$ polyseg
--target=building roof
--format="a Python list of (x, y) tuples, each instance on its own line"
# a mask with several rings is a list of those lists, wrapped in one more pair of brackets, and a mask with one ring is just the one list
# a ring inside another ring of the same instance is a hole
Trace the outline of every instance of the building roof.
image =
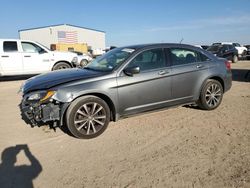
[(69, 24), (56, 24), (58, 25), (54, 25), (39, 27), (34, 28), (22, 29), (17, 32), (19, 32), (31, 30), (40, 29), (52, 27), (60, 26), (64, 25), (74, 27), (85, 29), (99, 32), (106, 33), (105, 31), (94, 29), (89, 28), (85, 27), (78, 26)]

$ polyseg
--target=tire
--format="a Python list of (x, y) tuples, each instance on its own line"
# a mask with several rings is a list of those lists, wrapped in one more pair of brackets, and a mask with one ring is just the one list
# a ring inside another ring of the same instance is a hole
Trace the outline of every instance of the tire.
[(81, 139), (89, 139), (94, 138), (102, 134), (106, 129), (109, 123), (110, 119), (110, 110), (106, 102), (103, 100), (97, 97), (89, 95), (90, 96), (87, 96), (81, 97), (72, 102), (67, 111), (66, 116), (66, 121), (67, 127), (73, 136), (74, 136)]
[(88, 63), (89, 62), (85, 59), (83, 59), (82, 61), (81, 59), (80, 66), (82, 67), (86, 66)]
[(72, 68), (68, 63), (62, 62), (60, 62), (55, 65), (54, 66), (52, 70), (55, 71), (56, 70), (65, 69)]
[(201, 91), (200, 96), (200, 98), (198, 102), (198, 106), (202, 109), (207, 110), (213, 110), (217, 108), (221, 103), (223, 96), (223, 88), (220, 82), (216, 80), (212, 80), (211, 79), (207, 80), (204, 86)]
[(237, 55), (233, 55), (232, 61), (233, 63), (237, 63), (238, 61), (238, 56)]

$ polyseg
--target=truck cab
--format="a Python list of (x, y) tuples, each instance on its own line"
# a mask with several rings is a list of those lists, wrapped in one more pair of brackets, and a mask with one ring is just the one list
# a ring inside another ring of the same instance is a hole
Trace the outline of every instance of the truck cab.
[(44, 46), (38, 43), (33, 41), (12, 39), (0, 39), (0, 76), (24, 75), (33, 74), (38, 74), (51, 71), (52, 70), (56, 70), (62, 68), (69, 68), (74, 67), (77, 63), (77, 55), (73, 53), (67, 52), (61, 52), (51, 51)]

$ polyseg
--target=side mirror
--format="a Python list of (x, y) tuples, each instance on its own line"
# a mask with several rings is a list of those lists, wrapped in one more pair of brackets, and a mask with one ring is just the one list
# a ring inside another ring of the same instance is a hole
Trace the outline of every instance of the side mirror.
[(133, 76), (134, 74), (138, 74), (140, 71), (140, 67), (139, 66), (135, 66), (133, 67), (129, 67), (124, 69), (124, 73), (129, 76)]

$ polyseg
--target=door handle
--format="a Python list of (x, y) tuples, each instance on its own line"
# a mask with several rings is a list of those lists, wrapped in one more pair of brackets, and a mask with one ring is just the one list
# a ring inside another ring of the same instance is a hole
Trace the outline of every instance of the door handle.
[(26, 57), (32, 57), (29, 55), (25, 55), (27, 56), (23, 56)]
[(198, 65), (197, 66), (198, 70), (199, 68), (203, 68), (205, 66), (200, 64)]
[(10, 56), (4, 55), (0, 57), (7, 58)]
[(168, 71), (162, 70), (163, 71), (159, 71), (158, 74), (160, 75), (164, 75), (170, 73)]

